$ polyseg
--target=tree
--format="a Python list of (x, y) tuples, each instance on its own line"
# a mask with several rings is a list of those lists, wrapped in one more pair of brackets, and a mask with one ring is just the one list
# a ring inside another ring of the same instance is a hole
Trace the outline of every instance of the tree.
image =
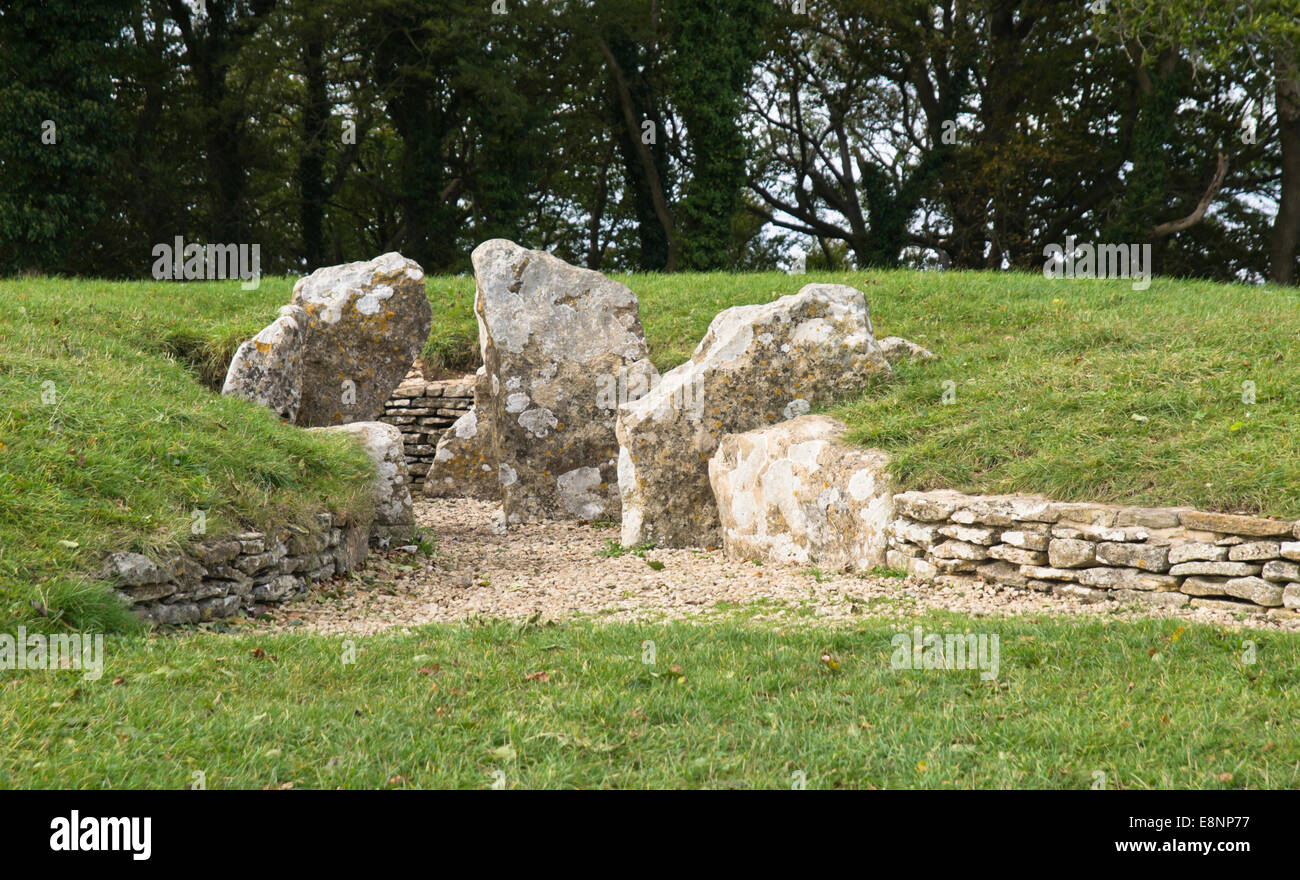
[(103, 213), (110, 184), (104, 179), (115, 149), (125, 135), (113, 102), (112, 65), (118, 31), (128, 23), (126, 0), (111, 0), (89, 5), (69, 0), (12, 0), (0, 13), (0, 272), (34, 271), (55, 272), (66, 270), (73, 241)]

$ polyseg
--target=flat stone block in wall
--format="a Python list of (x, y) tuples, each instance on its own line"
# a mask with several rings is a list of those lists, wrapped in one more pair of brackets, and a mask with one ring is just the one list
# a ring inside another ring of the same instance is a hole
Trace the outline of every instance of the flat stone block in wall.
[(1291, 536), (1293, 526), (1291, 522), (1228, 514), (1197, 511), (1184, 511), (1180, 516), (1180, 522), (1185, 528), (1247, 536), (1264, 537)]
[(865, 570), (885, 563), (886, 530), (893, 516), (892, 485), (888, 472), (889, 458), (882, 452), (851, 447), (841, 442), (846, 426), (826, 416), (804, 416), (766, 428), (724, 437), (709, 463), (708, 473), (720, 517), (724, 548), (730, 557), (821, 566), (838, 570)]

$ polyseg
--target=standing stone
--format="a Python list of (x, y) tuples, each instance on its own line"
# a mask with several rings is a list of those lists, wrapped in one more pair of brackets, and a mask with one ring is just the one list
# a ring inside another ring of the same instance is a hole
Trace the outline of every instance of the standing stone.
[(304, 310), (309, 329), (303, 360), (302, 396), (296, 424), (307, 426), (322, 426), (378, 420), (391, 391), (402, 381), (420, 351), (431, 327), (432, 313), (425, 291), (424, 274), (418, 264), (392, 251), (370, 261), (356, 262), (320, 269), (295, 283), (291, 304)]
[(623, 506), (622, 543), (629, 546), (649, 540), (664, 548), (721, 544), (720, 520), (709, 482), (707, 464), (723, 435), (753, 430), (806, 413), (811, 407), (852, 391), (874, 377), (892, 377), (892, 371), (873, 335), (867, 304), (862, 292), (843, 285), (809, 284), (798, 293), (767, 304), (732, 307), (718, 314), (690, 360), (669, 372), (649, 394), (620, 406), (617, 429), (620, 447), (618, 474)]
[(258, 333), (254, 338), (241, 344), (232, 359), (222, 389), (223, 395), (240, 397), (265, 406), (290, 423), (296, 420), (300, 406), (303, 378), (303, 363), (309, 328), (305, 310), (289, 304), (281, 308), (277, 319)]
[(649, 388), (659, 377), (649, 359), (635, 293), (596, 271), (571, 266), (546, 252), (525, 249), (507, 240), (490, 240), (478, 246), (472, 254), (477, 283), (475, 306), (488, 391), (488, 405), (476, 411), (477, 431), (489, 423), (506, 523), (516, 523), (539, 519), (617, 519), (621, 510), (618, 488), (618, 446), (614, 430), (617, 403), (632, 389)]
[(491, 419), (490, 384), (484, 367), (480, 367), (475, 378), (473, 406), (442, 434), (437, 444), (434, 459), (425, 477), (424, 492), (427, 497), (468, 497), (486, 500), (500, 500), (501, 487), (498, 477), (497, 454), (492, 445), (494, 431)]
[(402, 437), (397, 427), (381, 422), (358, 422), (335, 426), (313, 428), (309, 431), (341, 434), (351, 437), (363, 446), (375, 469), (372, 491), (375, 504), (375, 516), (372, 533), (379, 537), (407, 537), (413, 532), (414, 518)]
[(725, 549), (731, 557), (781, 563), (812, 564), (838, 570), (864, 570), (885, 563), (887, 528), (893, 517), (892, 483), (888, 473), (889, 457), (881, 451), (854, 448), (841, 442), (847, 426), (826, 416), (810, 415), (742, 434), (726, 435), (709, 463), (709, 478), (717, 502)]

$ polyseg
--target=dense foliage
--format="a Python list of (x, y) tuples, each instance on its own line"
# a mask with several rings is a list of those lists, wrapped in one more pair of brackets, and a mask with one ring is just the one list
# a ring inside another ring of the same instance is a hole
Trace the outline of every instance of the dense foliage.
[(1037, 268), (1048, 244), (1078, 241), (1151, 244), (1156, 271), (1175, 276), (1294, 282), (1300, 230), (1300, 0), (888, 0), (79, 0), (12, 0), (0, 8), (0, 271), (140, 277), (148, 274), (154, 245), (175, 240), (259, 244), (264, 272), (294, 272), (396, 248), (435, 272), (463, 271), (476, 242), (502, 235), (599, 269), (674, 270), (784, 267), (803, 249), (810, 267)]

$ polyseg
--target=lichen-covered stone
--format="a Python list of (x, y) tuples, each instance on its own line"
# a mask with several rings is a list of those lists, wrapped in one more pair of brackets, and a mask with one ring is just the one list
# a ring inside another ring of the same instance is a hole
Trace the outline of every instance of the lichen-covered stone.
[(1172, 566), (1169, 570), (1170, 574), (1178, 576), (1185, 575), (1202, 575), (1240, 577), (1260, 574), (1261, 565), (1250, 563), (1226, 561), (1189, 561)]
[(1204, 542), (1186, 542), (1169, 547), (1168, 560), (1171, 565), (1192, 561), (1223, 561), (1227, 559), (1228, 548)]
[(309, 330), (306, 312), (297, 306), (289, 305), (280, 309), (279, 317), (250, 340), (241, 344), (230, 363), (222, 389), (222, 394), (246, 399), (266, 407), (288, 422), (295, 422), (300, 408), (304, 374), (303, 365)]
[(1271, 559), (1277, 557), (1280, 551), (1280, 546), (1278, 542), (1268, 541), (1252, 541), (1239, 544), (1228, 548), (1228, 561), (1255, 561)]
[(484, 366), (489, 384), (489, 406), (475, 410), (481, 432), (486, 408), (506, 523), (545, 519), (617, 519), (621, 510), (618, 486), (618, 445), (614, 429), (619, 390), (649, 384), (659, 376), (649, 359), (634, 292), (596, 271), (575, 267), (543, 251), (527, 250), (504, 239), (482, 243), (472, 254), (477, 284), (475, 306)]
[(1089, 541), (1073, 538), (1052, 538), (1049, 544), (1049, 561), (1051, 566), (1057, 568), (1078, 568), (1093, 565), (1096, 560), (1096, 545)]
[(1258, 537), (1273, 537), (1290, 535), (1292, 530), (1292, 522), (1265, 519), (1247, 516), (1190, 510), (1180, 514), (1180, 522), (1186, 528), (1230, 534)]
[(501, 496), (501, 485), (498, 478), (497, 453), (493, 447), (494, 433), (490, 395), (490, 381), (484, 367), (479, 367), (474, 386), (474, 406), (439, 437), (433, 461), (425, 477), (424, 492), (427, 497), (467, 497), (485, 500), (498, 500)]
[(893, 375), (873, 333), (863, 293), (842, 285), (810, 284), (797, 293), (767, 304), (732, 307), (717, 315), (690, 360), (667, 373), (647, 395), (619, 407), (617, 429), (620, 448), (618, 473), (623, 513), (622, 543), (629, 545), (651, 540), (662, 547), (720, 544), (720, 526), (706, 467), (723, 435), (753, 430), (806, 413), (809, 408), (854, 390), (873, 378)]
[(885, 563), (887, 528), (893, 515), (892, 484), (888, 473), (889, 457), (880, 451), (849, 447), (841, 441), (846, 426), (826, 416), (804, 416), (766, 428), (724, 436), (709, 464), (709, 477), (720, 517), (724, 548), (734, 558), (821, 566), (839, 570), (865, 570)]
[(1149, 590), (1170, 590), (1177, 589), (1179, 585), (1179, 578), (1168, 575), (1154, 573), (1132, 568), (1095, 567), (1078, 570), (1078, 582), (1084, 586), (1109, 589)]
[(424, 343), (433, 318), (425, 290), (424, 273), (418, 264), (392, 251), (375, 259), (319, 269), (295, 284), (291, 304), (303, 309), (309, 329), (303, 356), (302, 394), (296, 424), (307, 426), (325, 426), (377, 420), (391, 391), (403, 380)]
[(393, 535), (411, 532), (414, 522), (414, 517), (401, 433), (393, 426), (380, 422), (359, 422), (341, 425), (308, 429), (312, 431), (348, 436), (361, 444), (376, 470), (372, 486), (375, 509), (374, 524), (382, 535)]
[(1101, 542), (1096, 547), (1096, 556), (1097, 560), (1108, 565), (1137, 568), (1157, 573), (1167, 571), (1170, 566), (1167, 546), (1112, 542)]
[(879, 340), (880, 347), (888, 362), (892, 365), (904, 362), (937, 360), (938, 356), (933, 352), (902, 337), (890, 336)]
[(1255, 576), (1229, 578), (1224, 585), (1225, 592), (1230, 596), (1243, 599), (1265, 607), (1279, 606), (1283, 605), (1284, 587)]

